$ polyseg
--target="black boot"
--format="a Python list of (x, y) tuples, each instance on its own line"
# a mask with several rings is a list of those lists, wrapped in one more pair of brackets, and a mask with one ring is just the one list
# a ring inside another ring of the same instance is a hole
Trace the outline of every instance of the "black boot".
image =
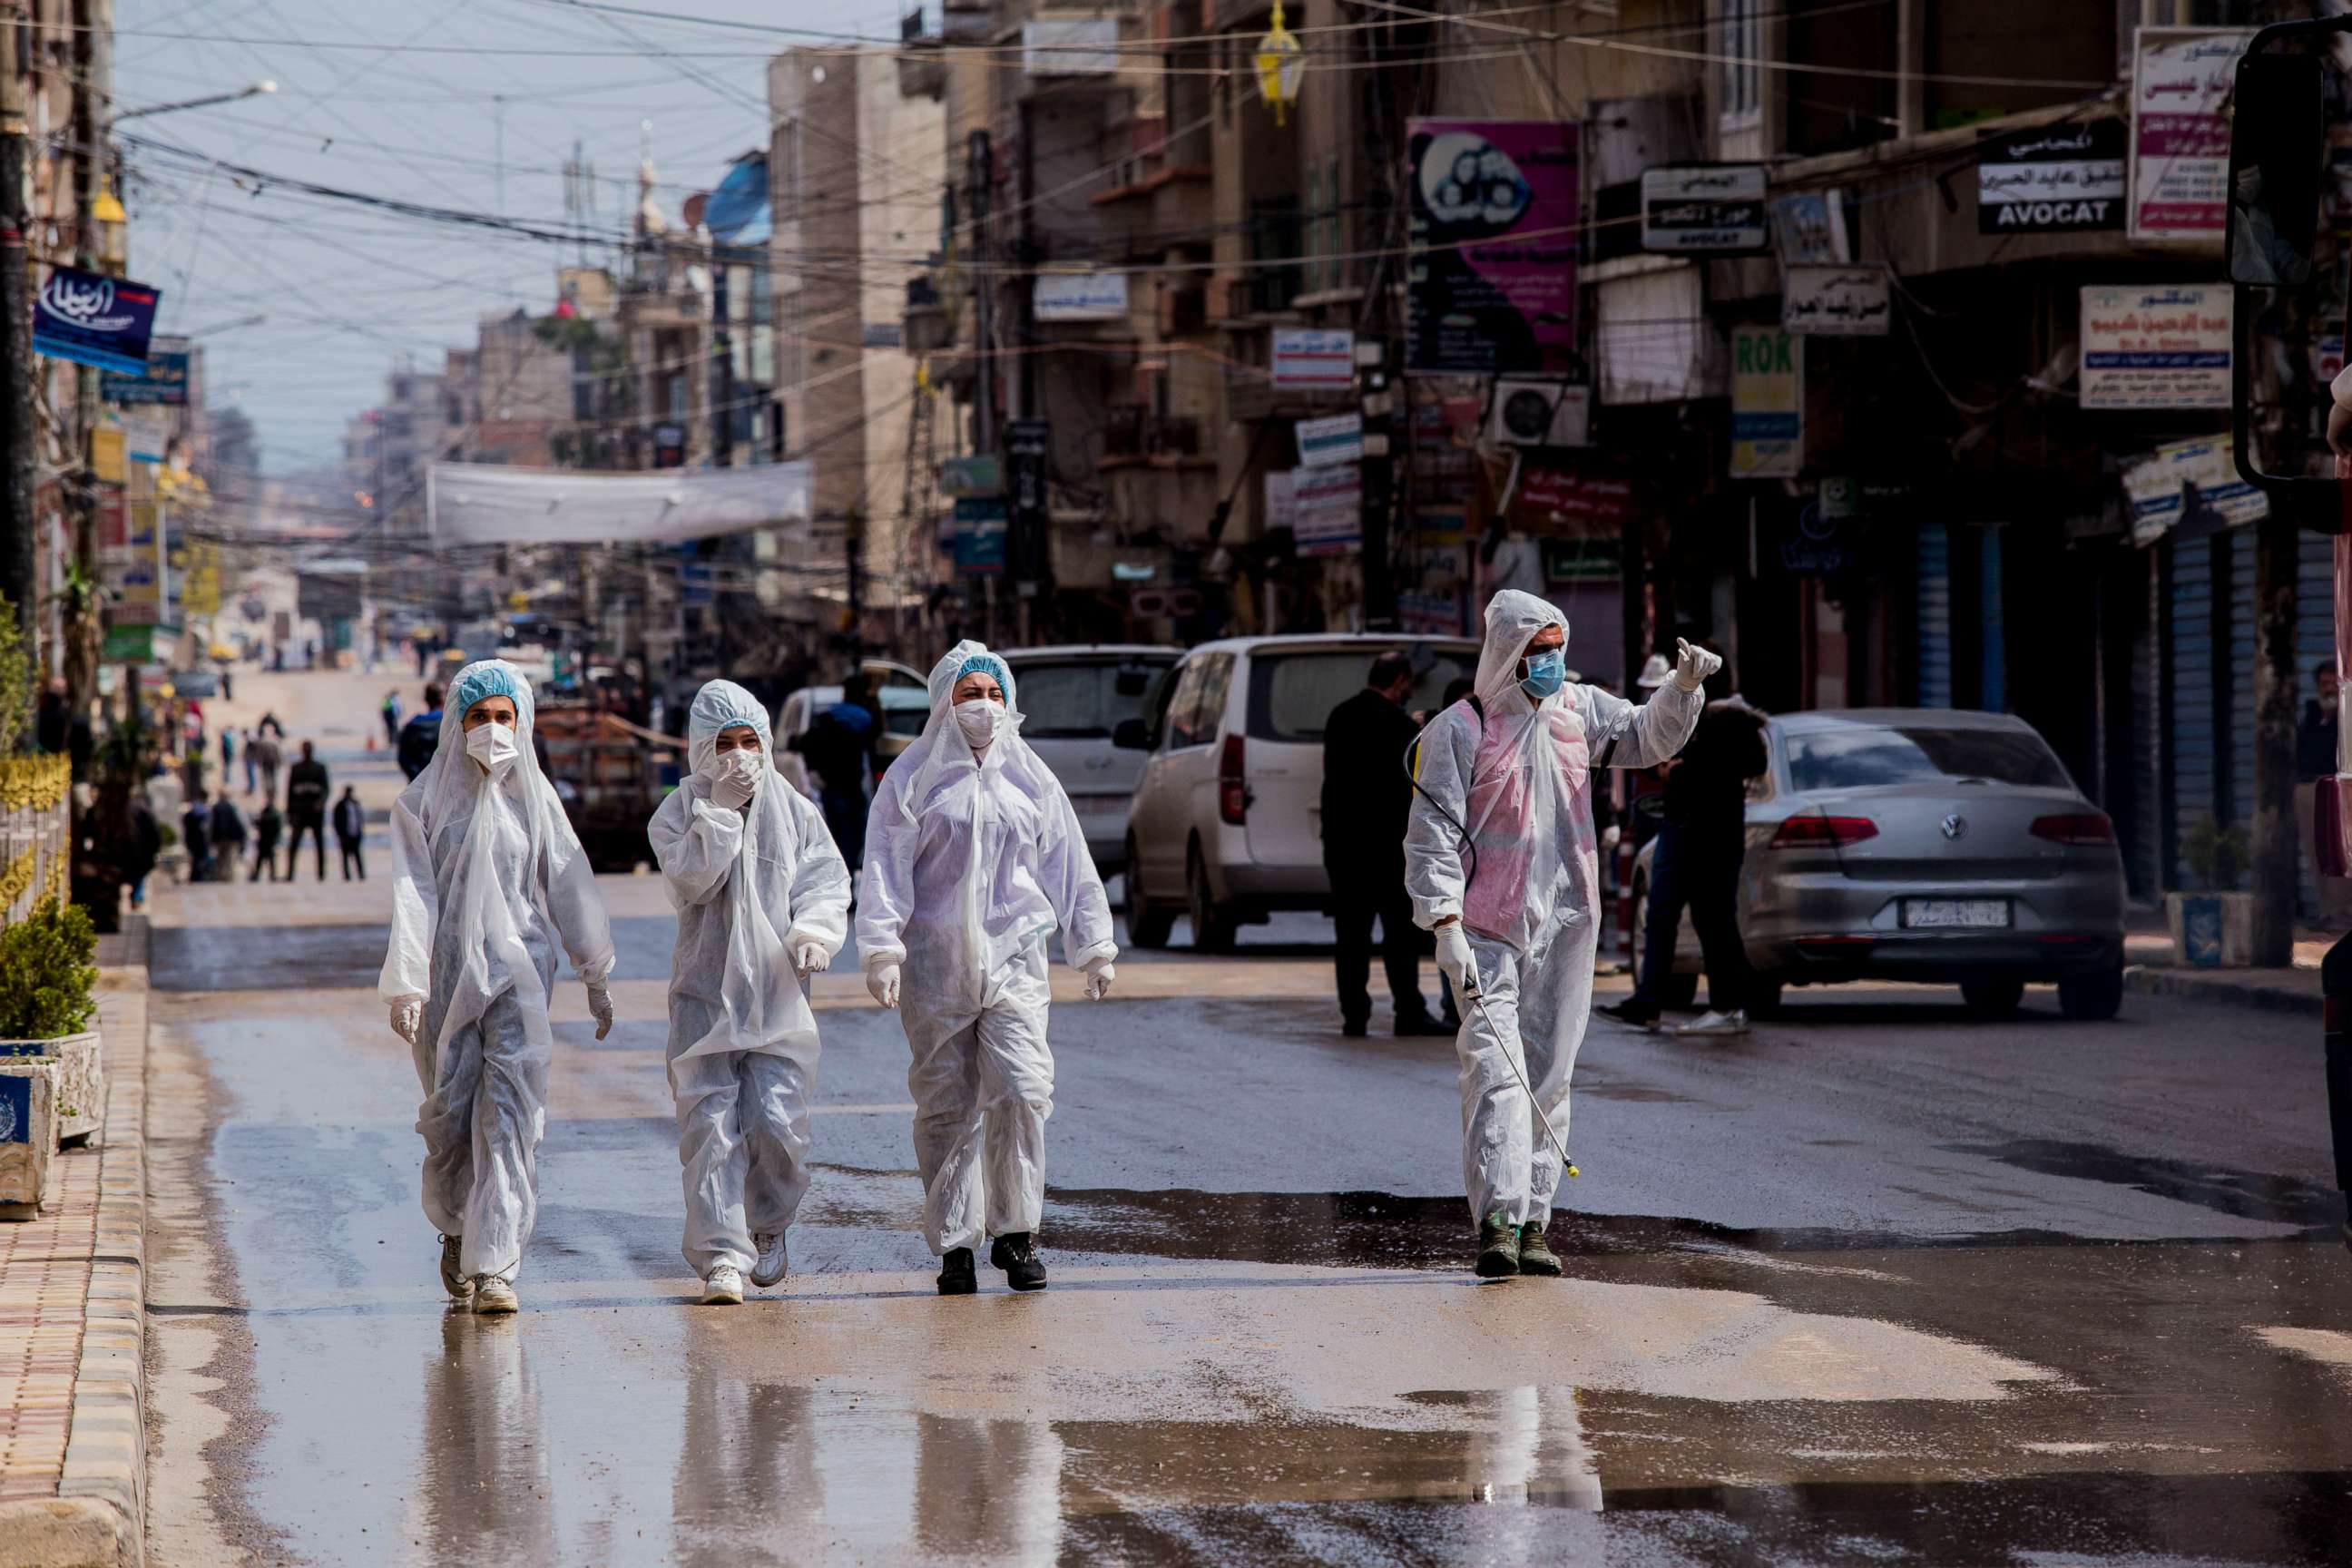
[(1518, 1262), (1520, 1274), (1535, 1276), (1558, 1277), (1563, 1273), (1562, 1262), (1549, 1247), (1543, 1222), (1531, 1221), (1522, 1225), (1518, 1231), (1519, 1248)]
[(991, 1263), (1005, 1272), (1008, 1285), (1013, 1290), (1033, 1290), (1045, 1288), (1047, 1281), (1045, 1266), (1034, 1253), (1030, 1233), (1015, 1233), (996, 1238), (991, 1251)]
[(970, 1247), (958, 1247), (948, 1250), (941, 1258), (941, 1268), (937, 1279), (938, 1292), (941, 1296), (975, 1294), (977, 1289), (974, 1256)]
[(1519, 1274), (1521, 1258), (1519, 1228), (1507, 1220), (1497, 1216), (1483, 1222), (1480, 1227), (1478, 1252), (1474, 1272), (1481, 1278), (1512, 1277)]

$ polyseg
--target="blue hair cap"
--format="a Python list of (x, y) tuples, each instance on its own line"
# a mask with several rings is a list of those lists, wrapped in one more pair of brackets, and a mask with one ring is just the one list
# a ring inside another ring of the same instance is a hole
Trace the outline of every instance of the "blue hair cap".
[(997, 681), (1001, 689), (1009, 690), (1012, 684), (1008, 668), (993, 654), (979, 654), (967, 658), (956, 673), (955, 680), (960, 681), (964, 676), (976, 672), (988, 674)]
[(501, 660), (487, 660), (471, 666), (462, 672), (451, 695), (461, 719), (476, 704), (490, 696), (505, 696), (520, 707), (524, 700), (524, 689), (512, 668)]

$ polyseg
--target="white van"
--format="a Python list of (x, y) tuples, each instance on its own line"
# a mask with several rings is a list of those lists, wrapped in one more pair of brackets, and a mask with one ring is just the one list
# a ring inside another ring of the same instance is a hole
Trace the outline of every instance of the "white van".
[(1160, 646), (1092, 644), (994, 650), (1013, 674), (1022, 715), (1021, 737), (1050, 768), (1069, 795), (1099, 871), (1108, 878), (1122, 867), (1129, 804), (1144, 760), (1138, 752), (1115, 747), (1112, 735), (1121, 723), (1140, 717), (1156, 684), (1183, 658), (1181, 649)]
[(1475, 676), (1480, 644), (1471, 639), (1389, 634), (1265, 636), (1210, 642), (1192, 650), (1141, 717), (1121, 725), (1114, 739), (1145, 759), (1127, 819), (1125, 915), (1129, 941), (1145, 948), (1162, 946), (1179, 912), (1190, 915), (1196, 946), (1213, 951), (1231, 946), (1238, 924), (1262, 922), (1274, 910), (1327, 910), (1329, 891), (1321, 840), (1322, 737), (1331, 710), (1363, 689), (1373, 658), (1393, 649), (1412, 657), (1417, 679), (1407, 709), (1434, 713), (1449, 683)]

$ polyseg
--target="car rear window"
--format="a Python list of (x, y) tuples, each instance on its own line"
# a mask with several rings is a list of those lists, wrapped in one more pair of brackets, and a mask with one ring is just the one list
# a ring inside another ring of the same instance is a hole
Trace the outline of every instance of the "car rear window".
[(1108, 738), (1118, 722), (1141, 716), (1153, 682), (1175, 659), (1097, 660), (1022, 664), (1014, 672), (1017, 698), (1023, 714), (1022, 735), (1028, 739)]
[[(1373, 658), (1389, 649), (1376, 644), (1341, 649), (1255, 654), (1251, 663), (1248, 732), (1253, 739), (1319, 743), (1329, 713), (1339, 703), (1363, 689)], [(1453, 680), (1474, 676), (1476, 659), (1474, 652), (1402, 643), (1392, 646), (1412, 656), (1417, 679), (1406, 707), (1433, 711), (1440, 707), (1445, 689)]]
[(1797, 732), (1785, 737), (1791, 785), (1800, 792), (1940, 782), (1979, 782), (2030, 787), (2070, 788), (2063, 768), (2039, 735), (2023, 731), (1919, 725), (1879, 728), (1843, 728)]
[(876, 693), (882, 709), (884, 730), (894, 736), (919, 737), (929, 719), (929, 708), (927, 694), (887, 686)]

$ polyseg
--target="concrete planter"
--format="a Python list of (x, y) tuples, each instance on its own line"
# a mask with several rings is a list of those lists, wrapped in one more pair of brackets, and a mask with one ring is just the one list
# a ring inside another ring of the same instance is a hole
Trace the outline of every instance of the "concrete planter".
[(2252, 921), (2254, 900), (2250, 892), (2168, 892), (2165, 896), (2166, 917), (2178, 963), (2196, 967), (2247, 967), (2252, 963)]
[(52, 1194), (52, 1173), (58, 1150), (57, 1100), (57, 1062), (47, 1058), (0, 1058), (0, 1217), (29, 1218)]
[(0, 1061), (17, 1059), (46, 1059), (55, 1064), (56, 1110), (60, 1144), (95, 1139), (102, 1121), (106, 1093), (100, 1034), (93, 1029), (45, 1040), (0, 1040)]

